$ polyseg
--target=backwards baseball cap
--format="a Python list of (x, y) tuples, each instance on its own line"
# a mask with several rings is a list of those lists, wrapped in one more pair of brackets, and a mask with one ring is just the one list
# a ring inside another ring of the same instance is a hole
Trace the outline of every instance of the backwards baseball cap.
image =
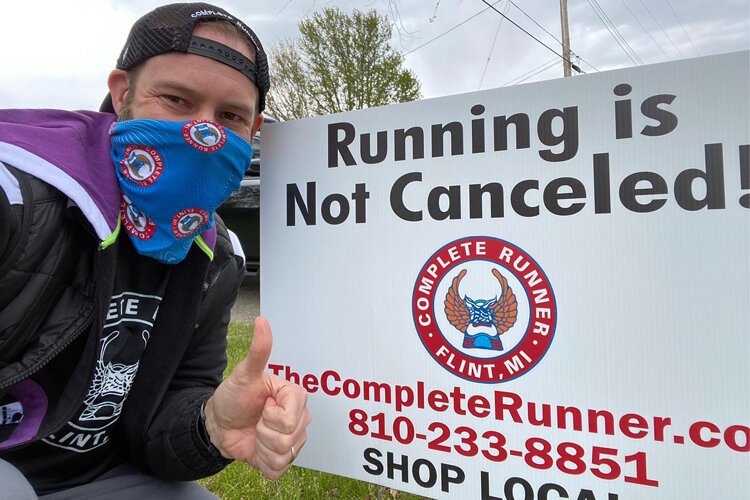
[[(259, 40), (253, 31), (244, 23), (221, 8), (205, 3), (176, 3), (159, 7), (139, 19), (132, 27), (129, 36), (116, 64), (116, 69), (127, 70), (133, 68), (151, 57), (172, 51), (189, 53), (211, 58), (228, 65), (242, 73), (255, 83), (259, 91), (259, 113), (264, 109), (266, 95), (270, 87), (267, 57)], [(212, 40), (192, 35), (196, 24), (213, 20), (223, 20), (229, 22), (238, 29), (255, 48), (255, 62), (230, 47)], [(108, 94), (100, 107), (101, 112), (114, 112), (110, 94)]]

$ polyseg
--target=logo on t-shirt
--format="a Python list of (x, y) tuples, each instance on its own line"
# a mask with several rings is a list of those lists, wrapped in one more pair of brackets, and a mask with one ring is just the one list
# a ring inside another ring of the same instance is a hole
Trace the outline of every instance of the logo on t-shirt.
[(88, 391), (77, 413), (60, 431), (43, 439), (45, 443), (79, 453), (84, 453), (104, 445), (110, 438), (109, 432), (118, 419), (136, 375), (141, 357), (146, 347), (161, 298), (156, 296), (133, 293), (123, 293), (112, 297), (99, 346), (99, 352), (94, 374)]

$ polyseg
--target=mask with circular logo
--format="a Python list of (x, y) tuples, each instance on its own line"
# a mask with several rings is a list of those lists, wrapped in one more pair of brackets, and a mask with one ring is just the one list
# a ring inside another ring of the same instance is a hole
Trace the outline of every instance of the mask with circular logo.
[(251, 145), (240, 136), (216, 123), (206, 120), (175, 122), (156, 120), (130, 120), (114, 123), (111, 129), (111, 154), (122, 193), (121, 206), (122, 223), (138, 253), (173, 265), (184, 259), (194, 239), (205, 230), (213, 226), (213, 212), (238, 187), (251, 160), (253, 151)]

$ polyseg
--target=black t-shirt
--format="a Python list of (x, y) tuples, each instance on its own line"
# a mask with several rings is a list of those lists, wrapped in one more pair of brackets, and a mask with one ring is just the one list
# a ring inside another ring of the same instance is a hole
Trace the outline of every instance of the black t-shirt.
[[(22, 448), (4, 457), (22, 471), (40, 494), (67, 488), (88, 482), (127, 459), (118, 437), (118, 420), (138, 369), (139, 363), (148, 342), (166, 284), (170, 267), (137, 254), (126, 236), (121, 234), (119, 244), (118, 267), (111, 299), (100, 341), (97, 347), (97, 359), (90, 385), (79, 408), (63, 428), (39, 442)], [(86, 336), (82, 335), (33, 378), (49, 391), (61, 390), (70, 373), (71, 367), (76, 365), (84, 346)]]

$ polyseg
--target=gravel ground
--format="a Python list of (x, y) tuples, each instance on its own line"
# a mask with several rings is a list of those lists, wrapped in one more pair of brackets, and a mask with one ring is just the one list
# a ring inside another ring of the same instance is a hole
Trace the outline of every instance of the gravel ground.
[(251, 323), (260, 313), (259, 276), (247, 278), (240, 289), (239, 294), (231, 313), (231, 322), (236, 323)]

